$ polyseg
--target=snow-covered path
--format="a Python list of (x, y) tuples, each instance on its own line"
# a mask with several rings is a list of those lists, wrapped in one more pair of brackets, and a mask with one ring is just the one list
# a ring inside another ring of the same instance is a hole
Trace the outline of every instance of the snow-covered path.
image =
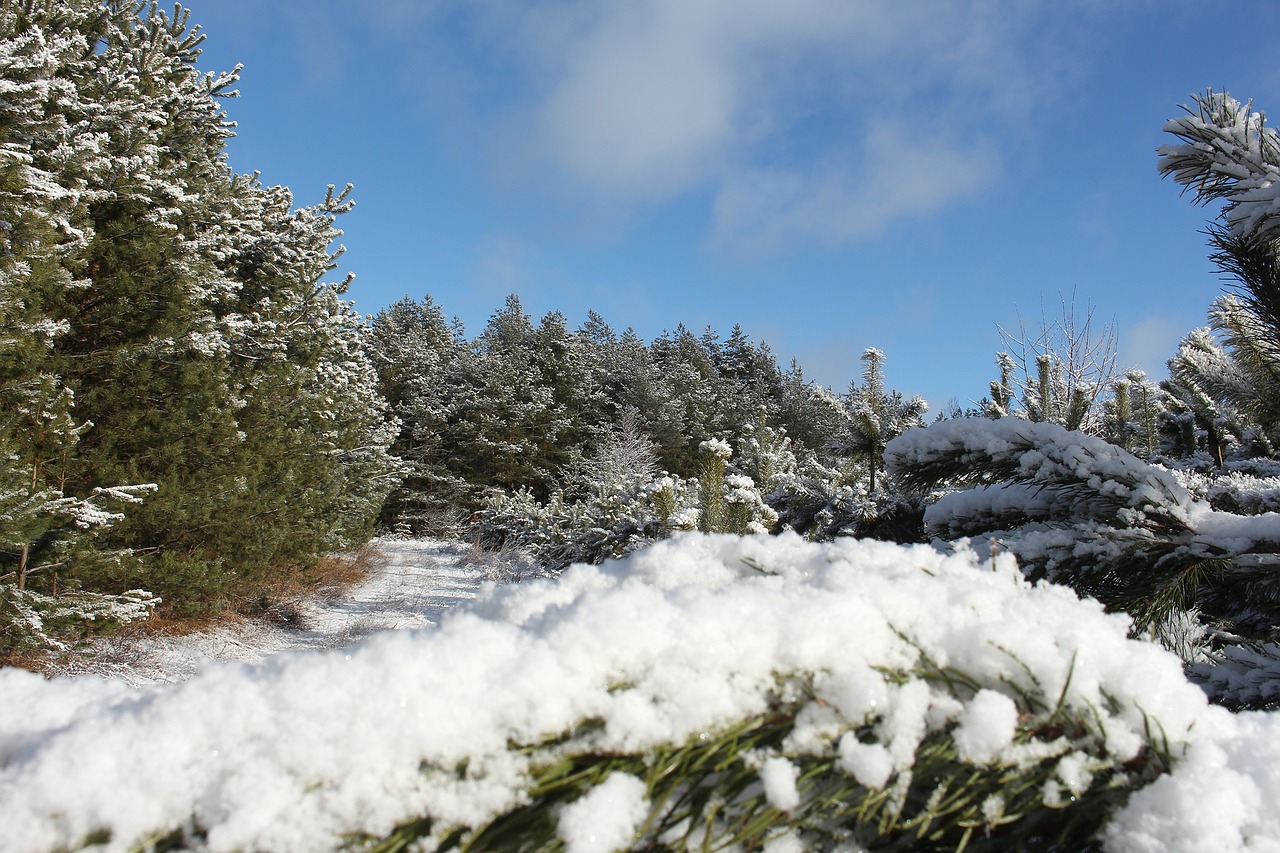
[(373, 569), (364, 581), (335, 595), (321, 595), (291, 603), (287, 619), (275, 624), (266, 620), (233, 619), (205, 631), (178, 636), (159, 635), (111, 638), (98, 641), (89, 654), (78, 654), (49, 672), (58, 675), (97, 675), (121, 680), (133, 686), (187, 680), (210, 660), (236, 660), (253, 664), (284, 651), (342, 647), (370, 634), (385, 630), (426, 628), (436, 625), (444, 612), (474, 597), (484, 580), (531, 569), (527, 566), (507, 566), (512, 555), (477, 554), (465, 543), (432, 539), (379, 539), (372, 544), (376, 551)]

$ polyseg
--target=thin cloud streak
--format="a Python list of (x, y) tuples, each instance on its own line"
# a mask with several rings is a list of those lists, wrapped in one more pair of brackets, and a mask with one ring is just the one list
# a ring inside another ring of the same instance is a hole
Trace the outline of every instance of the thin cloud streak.
[(961, 145), (911, 134), (903, 127), (873, 127), (862, 147), (863, 164), (854, 168), (831, 168), (813, 172), (774, 170), (744, 170), (725, 176), (713, 208), (713, 241), (738, 253), (778, 250), (797, 243), (815, 242), (833, 246), (878, 235), (892, 224), (907, 218), (923, 218), (990, 185), (999, 172), (999, 158), (991, 145), (978, 142), (965, 149)]

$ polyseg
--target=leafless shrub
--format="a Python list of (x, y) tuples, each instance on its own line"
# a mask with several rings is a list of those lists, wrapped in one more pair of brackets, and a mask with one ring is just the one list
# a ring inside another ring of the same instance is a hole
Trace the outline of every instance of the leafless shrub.
[[(1039, 329), (1028, 329), (1020, 316), (1017, 331), (997, 326), (1004, 349), (1000, 356), (1003, 371), (1007, 364), (1017, 375), (1024, 409), (1032, 420), (1054, 422), (1095, 435), (1102, 430), (1105, 420), (1102, 403), (1105, 395), (1124, 372), (1118, 365), (1118, 331), (1114, 319), (1099, 326), (1096, 322), (1095, 307), (1091, 303), (1079, 312), (1074, 291), (1069, 300), (1060, 295), (1059, 316), (1051, 317), (1042, 302)], [(1014, 376), (1004, 376), (1000, 382), (1009, 382)]]

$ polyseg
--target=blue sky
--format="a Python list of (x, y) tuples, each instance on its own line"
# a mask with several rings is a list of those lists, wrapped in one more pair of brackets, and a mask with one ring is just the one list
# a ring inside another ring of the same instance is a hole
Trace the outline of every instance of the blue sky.
[(1159, 376), (1182, 335), (1200, 324), (1222, 286), (1208, 261), (1200, 229), (1214, 212), (1195, 207), (1155, 171), (1163, 122), (1208, 86), (1280, 111), (1280, 65), (1271, 35), (1280, 30), (1280, 4), (1264, 2), (957, 0), (953, 2), (831, 0), (635, 0), (629, 2), (382, 0), (189, 0), (193, 19), (209, 35), (200, 64), (207, 71), (244, 65), (239, 98), (223, 104), (240, 129), (230, 148), (232, 167), (293, 188), (298, 204), (319, 202), (328, 183), (354, 183), (357, 207), (341, 221), (357, 309), (372, 313), (404, 296), (430, 295), (476, 335), (509, 292), (518, 294), (530, 315), (560, 310), (574, 327), (594, 308), (619, 331), (629, 325), (647, 340), (682, 322), (698, 333), (709, 324), (726, 336), (735, 323), (814, 379), (842, 391), (859, 372), (859, 354), (870, 345), (886, 351), (888, 384), (939, 405), (983, 397), (1002, 343), (997, 327), (1037, 329), (1043, 312), (1059, 317), (1062, 299), (1094, 307), (1096, 325), (1115, 319), (1122, 361)]

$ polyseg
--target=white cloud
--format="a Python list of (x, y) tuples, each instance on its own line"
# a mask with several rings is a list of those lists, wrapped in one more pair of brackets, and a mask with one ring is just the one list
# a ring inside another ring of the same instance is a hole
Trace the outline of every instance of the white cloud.
[(862, 162), (856, 166), (836, 166), (808, 172), (797, 170), (744, 170), (724, 175), (715, 202), (713, 222), (715, 242), (749, 252), (775, 249), (799, 241), (838, 244), (874, 236), (900, 219), (924, 217), (988, 185), (999, 172), (999, 157), (989, 144), (950, 142), (891, 123), (869, 128), (862, 146)]
[[(1053, 21), (1053, 5), (999, 0), (968, 0), (952, 3), (864, 0), (650, 0), (605, 4), (576, 0), (542, 3), (490, 0), (469, 6), (466, 13), (421, 13), (431, 31), (420, 77), (453, 80), (457, 72), (430, 63), (466, 64), (476, 121), (468, 124), (489, 146), (502, 176), (577, 207), (622, 215), (701, 192), (710, 200), (709, 229), (717, 246), (783, 248), (799, 243), (839, 244), (864, 239), (904, 219), (926, 217), (992, 185), (1001, 173), (1003, 147), (1025, 139), (1037, 104), (1061, 77), (1064, 18)], [(417, 12), (381, 16), (382, 26), (415, 21)]]

